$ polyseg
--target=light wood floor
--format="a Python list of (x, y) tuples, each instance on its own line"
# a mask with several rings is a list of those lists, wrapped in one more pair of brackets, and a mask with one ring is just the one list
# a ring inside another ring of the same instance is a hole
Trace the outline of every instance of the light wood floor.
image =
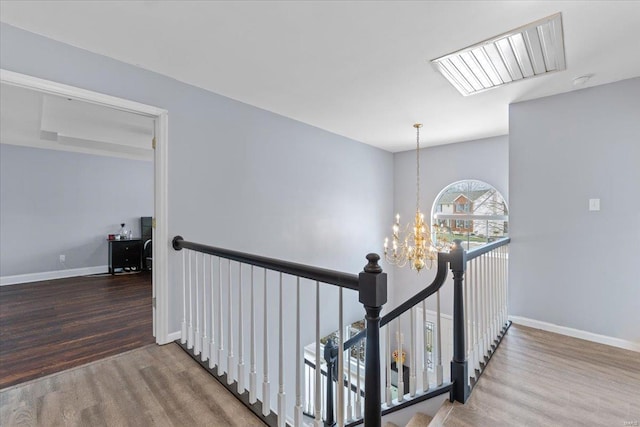
[(521, 326), (512, 325), (466, 404), (452, 404), (441, 425), (448, 427), (477, 426), (497, 427), (504, 426), (640, 426), (640, 354), (586, 341)]
[(164, 346), (150, 345), (76, 368), (9, 388), (0, 391), (0, 425), (4, 427), (23, 426), (208, 426), (241, 427), (265, 425), (247, 409), (221, 385), (174, 343)]

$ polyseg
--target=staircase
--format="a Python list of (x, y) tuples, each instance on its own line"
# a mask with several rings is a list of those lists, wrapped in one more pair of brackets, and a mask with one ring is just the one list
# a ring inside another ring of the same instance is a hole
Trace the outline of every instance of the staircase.
[[(427, 427), (431, 425), (432, 417), (426, 414), (421, 413), (417, 412), (404, 427)], [(386, 422), (384, 427), (402, 427), (390, 422)]]
[[(368, 263), (359, 276), (247, 254), (187, 241), (177, 235), (173, 241), (173, 248), (182, 252), (182, 320), (180, 345), (185, 350), (270, 426), (355, 426), (364, 423), (368, 427), (382, 426), (382, 417), (447, 394), (452, 401), (465, 402), (509, 325), (506, 310), (508, 238), (467, 252), (456, 242), (449, 253), (438, 253), (438, 268), (434, 282), (380, 318), (380, 312), (387, 299), (386, 275), (378, 264), (379, 255), (367, 254)], [(453, 275), (454, 298), (451, 337), (450, 381), (444, 378), (440, 293), (450, 269)], [(350, 324), (359, 304), (364, 306), (366, 329), (347, 339), (345, 326)], [(427, 328), (426, 298), (436, 298), (437, 308), (433, 325)], [(392, 370), (394, 350), (398, 355), (406, 352), (408, 367), (399, 362), (395, 381)], [(417, 411), (408, 425), (429, 425), (425, 414)], [(304, 346), (314, 342), (314, 361), (305, 360)], [(322, 344), (320, 339), (337, 328), (336, 340)]]

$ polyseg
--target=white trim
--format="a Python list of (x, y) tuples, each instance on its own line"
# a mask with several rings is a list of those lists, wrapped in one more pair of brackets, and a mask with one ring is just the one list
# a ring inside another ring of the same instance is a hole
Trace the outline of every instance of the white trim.
[(581, 339), (633, 351), (640, 352), (640, 342), (635, 342), (613, 337), (598, 334), (586, 331), (558, 325), (533, 319), (517, 316), (509, 316), (509, 319), (514, 323), (533, 328)]
[(0, 82), (2, 83), (75, 99), (120, 110), (156, 118), (156, 142), (154, 176), (155, 190), (154, 217), (156, 221), (156, 227), (154, 231), (154, 246), (153, 283), (156, 306), (154, 310), (154, 333), (157, 344), (165, 344), (172, 341), (168, 327), (169, 320), (168, 289), (168, 248), (171, 243), (168, 236), (168, 182), (167, 178), (168, 164), (168, 114), (167, 110), (112, 96), (42, 79), (6, 70), (0, 68)]
[(116, 97), (71, 86), (38, 78), (31, 76), (3, 69), (0, 69), (0, 81), (4, 84), (15, 86), (38, 91), (50, 94), (70, 97), (89, 103), (106, 106), (124, 111), (155, 117), (168, 112), (163, 109)]
[(70, 269), (24, 274), (0, 277), (0, 286), (4, 286), (25, 283), (35, 282), (65, 278), (91, 275), (104, 273), (108, 273), (108, 265), (98, 266)]
[(181, 338), (181, 332), (179, 331), (175, 331), (177, 332), (174, 332), (167, 334), (167, 338), (168, 342), (171, 342), (177, 340)]

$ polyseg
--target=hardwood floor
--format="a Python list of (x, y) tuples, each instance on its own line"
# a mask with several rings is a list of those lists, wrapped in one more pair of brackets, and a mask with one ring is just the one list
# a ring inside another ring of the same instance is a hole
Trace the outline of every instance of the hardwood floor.
[(16, 427), (27, 426), (169, 426), (256, 427), (265, 425), (196, 362), (174, 343), (164, 346), (150, 345), (86, 365), (0, 391), (0, 425)]
[(454, 404), (444, 410), (448, 412), (439, 425), (450, 427), (477, 426), (634, 426), (640, 425), (640, 353), (633, 352), (517, 325), (512, 325), (466, 404)]
[(152, 335), (151, 274), (146, 271), (138, 274), (79, 277), (0, 287), (0, 389), (32, 379), (67, 369), (155, 342)]

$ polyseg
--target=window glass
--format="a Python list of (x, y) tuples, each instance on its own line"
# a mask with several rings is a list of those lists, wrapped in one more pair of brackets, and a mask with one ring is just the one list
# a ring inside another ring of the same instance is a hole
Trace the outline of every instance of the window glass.
[(467, 250), (484, 245), (497, 239), (508, 236), (508, 208), (504, 198), (492, 185), (476, 180), (462, 180), (454, 183), (444, 188), (437, 197), (432, 209), (432, 223), (434, 227), (434, 239), (437, 244), (445, 244), (459, 238)]

